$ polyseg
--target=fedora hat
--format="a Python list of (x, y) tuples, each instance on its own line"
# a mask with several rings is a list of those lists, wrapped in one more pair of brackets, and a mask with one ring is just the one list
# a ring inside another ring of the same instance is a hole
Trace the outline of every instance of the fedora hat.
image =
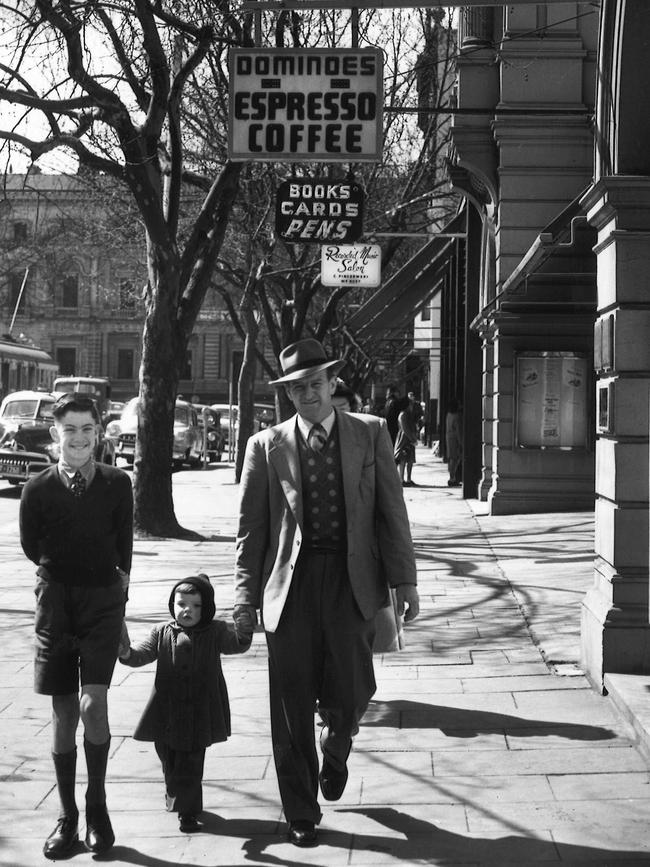
[(284, 348), (281, 352), (279, 358), (283, 376), (275, 380), (270, 381), (270, 385), (282, 384), (301, 379), (321, 371), (330, 370), (333, 376), (345, 363), (340, 359), (334, 360), (328, 359), (324, 349), (320, 342), (312, 338), (308, 338), (296, 342)]

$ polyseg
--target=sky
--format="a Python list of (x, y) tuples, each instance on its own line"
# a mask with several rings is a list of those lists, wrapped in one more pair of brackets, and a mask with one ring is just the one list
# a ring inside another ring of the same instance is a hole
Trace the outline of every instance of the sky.
[[(58, 148), (41, 157), (36, 163), (43, 173), (77, 173), (77, 159), (71, 150)], [(14, 145), (9, 146), (7, 142), (0, 141), (0, 173), (10, 172), (19, 173), (25, 173), (28, 169), (31, 162), (29, 156), (21, 151)], [(0, 128), (10, 129), (24, 111), (22, 107), (0, 102)], [(34, 123), (28, 128), (23, 127), (22, 132), (28, 135), (31, 133), (35, 139), (39, 139), (42, 128), (42, 114), (34, 113)], [(7, 37), (6, 30), (0, 37), (0, 47), (3, 40), (1, 36)], [(41, 62), (36, 58), (35, 63)]]

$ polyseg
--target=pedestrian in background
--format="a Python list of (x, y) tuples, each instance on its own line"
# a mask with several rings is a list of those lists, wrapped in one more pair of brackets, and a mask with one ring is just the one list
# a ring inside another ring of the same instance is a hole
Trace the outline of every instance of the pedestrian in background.
[[(327, 801), (340, 799), (348, 778), (347, 762), (353, 738), (375, 688), (372, 654), (375, 615), (388, 598), (389, 585), (396, 587), (399, 612), (411, 621), (418, 614), (415, 562), (407, 515), (384, 421), (373, 416), (335, 411), (331, 402), (341, 361), (328, 359), (320, 342), (307, 338), (285, 348), (279, 356), (283, 375), (272, 384), (283, 385), (298, 414), (286, 421), (249, 438), (243, 465), (235, 573), (235, 617), (242, 608), (261, 611), (269, 655), (271, 722), (274, 759), (290, 842), (301, 847), (317, 842), (316, 826), (321, 820), (317, 787)], [(316, 705), (323, 723), (320, 740), (323, 759), (320, 773), (314, 730)]]
[(410, 408), (415, 422), (418, 433), (418, 438), (422, 426), (424, 411), (422, 404), (416, 400), (415, 392), (411, 391), (407, 394), (409, 402)]
[(399, 402), (398, 431), (394, 446), (394, 458), (399, 470), (400, 480), (403, 486), (416, 486), (412, 479), (412, 469), (416, 459), (416, 447), (418, 440), (418, 429), (411, 401), (406, 397)]
[(335, 409), (341, 409), (348, 412), (362, 412), (361, 399), (345, 381), (337, 376), (335, 389), (332, 398), (332, 404)]
[(94, 462), (101, 422), (94, 400), (80, 393), (66, 393), (53, 404), (54, 424), (49, 432), (60, 450), (59, 462), (29, 480), (22, 491), (20, 510), (20, 538), (25, 555), (37, 565), (35, 612), (35, 693), (52, 696), (52, 753), (61, 810), (56, 826), (44, 844), (43, 854), (53, 860), (70, 854), (78, 839), (78, 810), (75, 799), (77, 750), (76, 733), (80, 717), (84, 728), (84, 750), (88, 774), (85, 845), (92, 852), (103, 852), (114, 844), (114, 835), (106, 805), (105, 780), (110, 741), (107, 695), (117, 657), (132, 558), (133, 504), (130, 478), (123, 470)]
[(401, 410), (401, 401), (398, 390), (393, 387), (388, 387), (386, 394), (386, 401), (382, 411), (382, 415), (385, 419), (391, 441), (394, 445), (398, 432), (398, 417)]
[(459, 402), (454, 399), (449, 402), (445, 420), (445, 441), (449, 475), (448, 486), (455, 487), (461, 486), (463, 445), (462, 440), (462, 420)]
[(202, 828), (198, 818), (203, 809), (202, 784), (206, 748), (212, 744), (225, 741), (231, 734), (230, 710), (226, 683), (221, 665), (221, 654), (242, 653), (250, 647), (255, 625), (254, 613), (245, 609), (240, 612), (234, 626), (215, 618), (214, 590), (207, 575), (201, 573), (178, 581), (171, 590), (168, 605), (172, 620), (154, 626), (146, 640), (133, 647), (124, 626), (120, 648), (120, 661), (127, 666), (138, 667), (156, 661), (156, 676), (152, 694), (134, 733), (134, 740), (153, 741), (162, 766), (165, 781), (167, 810), (178, 813), (180, 830), (187, 834)]

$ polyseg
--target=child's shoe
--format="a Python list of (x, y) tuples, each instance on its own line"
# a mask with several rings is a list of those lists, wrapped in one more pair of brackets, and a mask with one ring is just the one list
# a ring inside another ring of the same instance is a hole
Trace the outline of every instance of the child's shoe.
[(184, 833), (192, 833), (201, 830), (202, 825), (194, 814), (179, 814), (179, 823), (180, 831)]

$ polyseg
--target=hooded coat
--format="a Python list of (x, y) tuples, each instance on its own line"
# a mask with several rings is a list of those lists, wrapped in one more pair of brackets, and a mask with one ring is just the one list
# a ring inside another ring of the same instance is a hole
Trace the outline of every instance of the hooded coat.
[(130, 657), (120, 660), (124, 664), (135, 668), (157, 660), (154, 688), (134, 733), (135, 740), (163, 742), (174, 750), (189, 751), (204, 749), (211, 744), (224, 741), (231, 735), (229, 700), (221, 663), (221, 654), (243, 653), (250, 645), (250, 641), (240, 641), (233, 626), (222, 620), (215, 620), (214, 590), (206, 576), (199, 575), (184, 579), (175, 584), (170, 595), (169, 608), (173, 616), (175, 593), (178, 585), (188, 583), (196, 587), (202, 598), (202, 613), (200, 622), (194, 627), (185, 630), (174, 620), (154, 626), (147, 640), (131, 648)]

